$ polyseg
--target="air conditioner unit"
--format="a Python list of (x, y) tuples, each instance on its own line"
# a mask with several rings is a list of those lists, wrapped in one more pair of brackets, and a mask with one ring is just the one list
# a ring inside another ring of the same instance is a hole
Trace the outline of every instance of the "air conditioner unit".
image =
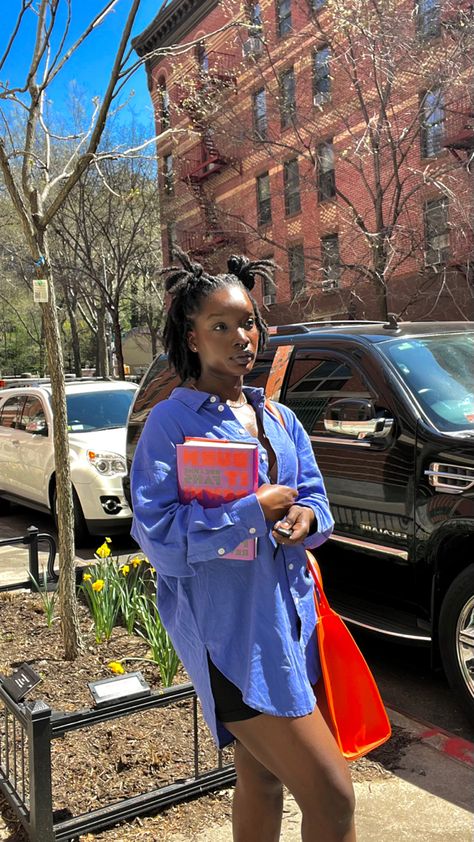
[(339, 288), (339, 280), (336, 278), (327, 278), (322, 281), (322, 292), (329, 292)]
[(265, 306), (269, 306), (275, 303), (275, 296), (271, 294), (269, 294), (263, 296), (263, 305)]
[(248, 38), (243, 44), (243, 53), (245, 57), (255, 56), (261, 54), (263, 50), (263, 43), (261, 38), (252, 36)]

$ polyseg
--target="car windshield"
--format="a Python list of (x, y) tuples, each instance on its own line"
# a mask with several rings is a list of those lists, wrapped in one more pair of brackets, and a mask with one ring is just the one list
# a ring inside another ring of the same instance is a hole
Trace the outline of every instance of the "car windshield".
[(474, 331), (455, 334), (444, 334), (407, 339), (391, 340), (383, 345), (383, 351), (396, 367), (409, 388), (432, 421), (438, 429), (448, 432), (467, 430), (474, 432)]
[(123, 390), (110, 390), (87, 392), (67, 395), (66, 399), (67, 403), (68, 427), (68, 432), (87, 432), (102, 429), (106, 429), (126, 426), (129, 409), (136, 390)]

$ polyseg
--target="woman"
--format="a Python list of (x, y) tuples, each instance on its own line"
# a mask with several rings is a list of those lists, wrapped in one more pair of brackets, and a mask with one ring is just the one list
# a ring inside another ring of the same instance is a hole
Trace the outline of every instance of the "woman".
[[(161, 618), (193, 683), (215, 741), (221, 748), (235, 739), (236, 784), (233, 806), (233, 842), (276, 842), (280, 837), (284, 783), (302, 810), (302, 841), (311, 842), (354, 842), (354, 798), (348, 768), (315, 702), (313, 687), (319, 676), (312, 579), (305, 573), (305, 547), (316, 548), (331, 534), (333, 524), (324, 487), (307, 435), (292, 411), (280, 404), (275, 414), (266, 406), (262, 389), (243, 387), (243, 379), (253, 367), (257, 353), (264, 347), (267, 331), (255, 301), (250, 296), (255, 274), (268, 276), (272, 263), (230, 257), (228, 274), (211, 276), (181, 252), (177, 252), (183, 268), (169, 271), (166, 287), (171, 299), (163, 340), (170, 359), (183, 384), (152, 410), (138, 444), (131, 473), (134, 514), (133, 535), (156, 569), (158, 606)], [(189, 436), (259, 443), (259, 486), (256, 493), (216, 508), (205, 509), (195, 500), (188, 505), (179, 504), (176, 474), (176, 445)], [(244, 538), (258, 538), (256, 558), (252, 561), (224, 559)]]

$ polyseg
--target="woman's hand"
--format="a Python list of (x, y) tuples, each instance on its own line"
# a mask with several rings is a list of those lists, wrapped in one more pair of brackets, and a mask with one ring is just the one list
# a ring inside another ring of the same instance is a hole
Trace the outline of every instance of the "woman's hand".
[(286, 516), (297, 495), (297, 490), (284, 485), (272, 484), (263, 484), (256, 490), (256, 495), (264, 515), (267, 520), (274, 521)]
[[(315, 522), (315, 516), (314, 512), (311, 508), (306, 506), (292, 505), (283, 520), (276, 522), (272, 532), (273, 536), (278, 543), (289, 545), (300, 544), (308, 536)], [(292, 529), (291, 537), (286, 537), (279, 534), (274, 528), (280, 526), (287, 529)]]

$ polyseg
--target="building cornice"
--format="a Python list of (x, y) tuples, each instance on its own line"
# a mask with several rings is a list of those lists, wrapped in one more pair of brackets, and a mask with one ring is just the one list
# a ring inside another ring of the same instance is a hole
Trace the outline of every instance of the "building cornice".
[(219, 0), (173, 0), (161, 10), (152, 22), (142, 33), (132, 40), (132, 46), (140, 57), (144, 56), (161, 47), (166, 47), (180, 42), (212, 9), (218, 5)]

